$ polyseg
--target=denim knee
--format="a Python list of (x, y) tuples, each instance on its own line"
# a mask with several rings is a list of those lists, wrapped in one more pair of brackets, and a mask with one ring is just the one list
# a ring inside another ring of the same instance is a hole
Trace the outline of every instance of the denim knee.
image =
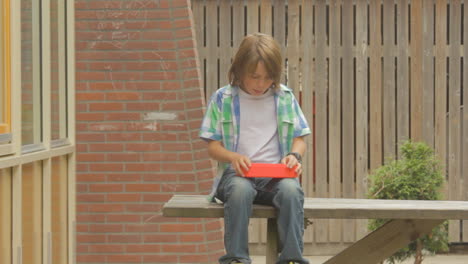
[(283, 200), (298, 200), (303, 201), (304, 199), (304, 193), (297, 179), (293, 179), (285, 178), (278, 184), (277, 189), (277, 196)]
[(252, 182), (248, 179), (242, 177), (236, 176), (231, 179), (231, 180), (226, 188), (226, 198), (232, 202), (239, 203), (252, 203), (255, 197), (257, 192), (254, 187)]

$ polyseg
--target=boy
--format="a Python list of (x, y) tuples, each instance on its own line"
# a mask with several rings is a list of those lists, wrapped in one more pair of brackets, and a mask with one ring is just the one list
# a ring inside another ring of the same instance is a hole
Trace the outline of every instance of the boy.
[(210, 99), (200, 132), (200, 137), (208, 142), (208, 151), (210, 156), (219, 162), (218, 170), (209, 199), (224, 202), (225, 231), (224, 240), (226, 254), (219, 259), (220, 264), (243, 263), (251, 263), (248, 250), (248, 225), (253, 203), (274, 205), (278, 212), (277, 221), (281, 252), (277, 264), (310, 263), (302, 257), (304, 224), (303, 212), (304, 194), (297, 178), (274, 179), (270, 178), (244, 178), (244, 171), (247, 171), (252, 163), (282, 163), (291, 168), (295, 167), (298, 175), (302, 172), (301, 158), (307, 149), (303, 137), (311, 131), (291, 90), (280, 83), (282, 68), (282, 58), (278, 44), (270, 35), (256, 33), (245, 37), (236, 54), (228, 74), (230, 84), (216, 91)]

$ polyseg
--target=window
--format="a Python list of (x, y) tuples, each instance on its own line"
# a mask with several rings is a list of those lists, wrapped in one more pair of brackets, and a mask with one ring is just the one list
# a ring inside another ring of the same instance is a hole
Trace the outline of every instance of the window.
[(55, 0), (50, 0), (50, 35), (51, 77), (50, 81), (51, 93), (50, 103), (51, 105), (51, 140), (56, 142), (67, 137), (66, 130), (66, 118), (67, 114), (66, 107), (66, 52), (65, 10), (63, 1)]
[(10, 31), (9, 0), (0, 0), (0, 4), (3, 13), (0, 19), (0, 26), (2, 34), (0, 34), (0, 104), (0, 143), (10, 142), (10, 137), (4, 134), (10, 133), (10, 106), (11, 108), (10, 99), (11, 101), (10, 94), (11, 85), (10, 82)]
[[(23, 0), (21, 3), (21, 118), (22, 137), (21, 139), (22, 145), (36, 145), (42, 143), (42, 133), (41, 129), (42, 117), (42, 104), (41, 100), (42, 96), (41, 65), (41, 40), (40, 1), (32, 0)], [(36, 147), (28, 147), (34, 150)]]

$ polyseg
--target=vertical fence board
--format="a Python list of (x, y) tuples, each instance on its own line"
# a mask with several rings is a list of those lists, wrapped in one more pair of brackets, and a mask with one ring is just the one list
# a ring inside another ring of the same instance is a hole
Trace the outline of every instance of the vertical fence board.
[(204, 27), (203, 22), (203, 10), (204, 6), (202, 0), (198, 0), (200, 1), (192, 2), (192, 10), (194, 19), (195, 29), (196, 38), (199, 56), (204, 58), (204, 54), (201, 53), (202, 49), (203, 45), (204, 34), (203, 27)]
[(259, 31), (259, 14), (258, 16), (259, 5), (258, 0), (251, 0), (247, 1), (247, 34), (250, 34), (255, 33)]
[(206, 57), (206, 71), (207, 77), (205, 81), (207, 94), (210, 95), (219, 88), (218, 85), (218, 58), (217, 31), (217, 0), (206, 0), (206, 13), (205, 17), (206, 23), (206, 46), (207, 50)]
[(412, 0), (411, 5), (411, 40), (410, 44), (411, 60), (410, 68), (411, 72), (410, 96), (411, 106), (410, 112), (411, 128), (410, 132), (411, 138), (417, 141), (422, 140), (422, 47), (423, 30), (422, 25), (423, 16), (422, 11), (422, 0)]
[(370, 1), (370, 16), (369, 20), (370, 34), (370, 67), (369, 71), (370, 85), (369, 89), (370, 103), (370, 121), (369, 125), (370, 143), (370, 169), (373, 170), (382, 164), (382, 94), (382, 88), (381, 49), (382, 51), (381, 44), (381, 1)]
[[(463, 60), (463, 97), (462, 128), (463, 132), (462, 141), (462, 155), (461, 159), (463, 165), (461, 178), (463, 179), (463, 184), (462, 188), (464, 191), (463, 200), (468, 200), (468, 141), (468, 84), (468, 61), (466, 57), (465, 57), (468, 52), (468, 37), (466, 33), (466, 29), (468, 29), (468, 19), (466, 10), (468, 1), (464, 1), (464, 14), (462, 23), (463, 23), (465, 31), (463, 37), (464, 37), (463, 42), (464, 59)], [(463, 242), (468, 242), (468, 220), (463, 220)]]
[[(328, 138), (327, 131), (327, 93), (328, 81), (327, 70), (328, 66), (327, 59), (324, 52), (327, 45), (326, 27), (327, 23), (326, 10), (326, 0), (318, 0), (316, 6), (316, 28), (316, 50), (318, 51), (316, 54), (316, 87), (315, 91), (316, 111), (315, 127), (316, 131), (316, 154), (315, 158), (316, 164), (316, 197), (328, 197), (328, 179), (327, 158), (328, 154), (327, 147)], [(315, 236), (317, 242), (328, 242), (328, 237), (329, 221), (320, 219), (322, 220), (316, 220), (315, 229), (316, 233)]]
[(423, 34), (422, 49), (423, 53), (422, 64), (422, 73), (423, 77), (422, 82), (423, 95), (422, 124), (422, 139), (432, 148), (434, 148), (434, 56), (433, 47), (434, 31), (433, 27), (434, 19), (434, 4), (432, 0), (423, 1)]
[[(448, 153), (449, 157), (448, 162), (449, 188), (450, 192), (448, 197), (452, 200), (459, 200), (461, 192), (460, 171), (460, 125), (460, 85), (460, 51), (459, 47), (460, 43), (460, 36), (459, 32), (460, 28), (460, 10), (461, 8), (459, 0), (455, 0), (450, 2), (449, 33), (450, 38), (449, 53), (449, 108), (449, 141), (448, 139), (449, 146)], [(449, 241), (460, 241), (460, 221), (450, 221)]]
[[(367, 20), (368, 16), (367, 9), (368, 4), (366, 0), (358, 0), (356, 6), (356, 71), (356, 145), (356, 198), (364, 198), (367, 190), (367, 186), (366, 182), (368, 170), (368, 99), (368, 85), (367, 81), (368, 63), (368, 57), (367, 50), (368, 46), (367, 39)], [(360, 240), (368, 232), (367, 225), (367, 220), (357, 220), (356, 240)]]
[[(220, 56), (218, 57), (220, 61), (220, 72), (219, 76), (220, 80), (220, 86), (224, 86), (224, 85), (228, 84), (228, 77), (227, 73), (229, 69), (231, 64), (231, 60), (233, 49), (231, 46), (231, 6), (230, 1), (220, 1), (219, 10), (220, 8), (220, 23), (219, 27)], [(221, 54), (226, 54), (222, 57)]]
[[(340, 15), (341, 0), (330, 0), (330, 32), (329, 66), (329, 106), (328, 141), (329, 155), (328, 159), (329, 183), (329, 197), (338, 198), (342, 197), (341, 184), (341, 143), (341, 88), (340, 90), (341, 76), (340, 68), (341, 66), (341, 48), (340, 44), (341, 24), (341, 13)], [(343, 231), (342, 226), (343, 220), (337, 219), (331, 219), (330, 224), (329, 235), (330, 242), (340, 242)]]
[(284, 54), (285, 48), (284, 50), (285, 42), (285, 29), (286, 25), (285, 14), (285, 8), (286, 2), (281, 0), (272, 0), (273, 2), (274, 15), (273, 18), (273, 29), (274, 27), (273, 35), (280, 45), (282, 49), (282, 53)]
[[(342, 81), (341, 85), (342, 93), (342, 117), (343, 122), (342, 127), (342, 189), (344, 198), (355, 198), (355, 193), (355, 126), (354, 128), (355, 119), (354, 115), (355, 111), (354, 98), (355, 94), (354, 75), (353, 36), (354, 32), (353, 13), (353, 5), (352, 1), (343, 1), (342, 11), (343, 15), (342, 24)], [(355, 220), (345, 220), (343, 227), (344, 232), (343, 237), (343, 242), (354, 242), (355, 236)]]
[[(286, 32), (285, 28), (286, 26), (286, 21), (285, 16), (286, 12), (285, 8), (286, 2), (281, 0), (273, 0), (273, 14), (274, 12), (273, 19), (273, 30), (272, 34), (279, 44), (281, 49), (281, 54), (286, 54), (286, 45), (285, 40), (286, 40), (285, 36)], [(285, 83), (286, 78), (284, 77), (287, 77), (283, 75), (280, 82)], [(285, 66), (285, 57), (283, 57), (283, 62)]]
[[(302, 52), (304, 55), (302, 59), (302, 108), (309, 125), (312, 130), (312, 135), (306, 137), (307, 153), (303, 162), (304, 170), (302, 177), (302, 185), (307, 197), (314, 197), (314, 164), (313, 160), (315, 159), (314, 150), (314, 136), (315, 130), (313, 129), (314, 123), (314, 71), (314, 45), (315, 45), (313, 37), (313, 3), (309, 0), (304, 0), (302, 4), (302, 29), (303, 27), (302, 34), (303, 38), (302, 47)], [(315, 223), (305, 230), (304, 239), (305, 243), (314, 241), (314, 235)]]
[[(197, 44), (197, 48), (199, 56), (199, 60), (201, 69), (200, 70), (203, 87), (207, 87), (204, 78), (205, 73), (204, 62), (205, 55), (204, 36), (204, 5), (203, 0), (199, 0), (195, 2), (192, 2), (192, 7), (195, 27), (195, 31)], [(205, 94), (205, 97), (210, 98), (206, 96)]]
[(272, 34), (272, 9), (271, 0), (261, 0), (261, 17), (260, 15), (261, 32), (265, 33), (266, 34)]
[(245, 15), (244, 10), (244, 1), (238, 0), (233, 0), (232, 2), (233, 16), (233, 45), (235, 52), (239, 46), (245, 34), (244, 33), (244, 27), (245, 23), (244, 16)]
[[(399, 0), (397, 7), (397, 43), (398, 47), (397, 62), (397, 78), (396, 82), (397, 90), (397, 123), (396, 121), (397, 129), (397, 142), (401, 142), (405, 140), (409, 139), (410, 122), (409, 119), (409, 79), (408, 56), (408, 26), (409, 22), (408, 13), (408, 5), (407, 0)], [(398, 157), (401, 156), (400, 150), (398, 150)]]
[(394, 18), (395, 13), (394, 10), (394, 1), (390, 0), (385, 0), (383, 3), (383, 74), (383, 133), (383, 147), (384, 159), (389, 158), (394, 158), (396, 153), (396, 130), (395, 132), (396, 123), (395, 110), (396, 112), (395, 99), (395, 59), (393, 49), (395, 45)]
[(296, 98), (299, 98), (300, 87), (299, 84), (299, 71), (300, 73), (299, 65), (300, 67), (299, 60), (299, 46), (300, 42), (299, 35), (299, 4), (298, 0), (289, 0), (288, 5), (288, 33), (286, 41), (287, 41), (287, 48), (286, 53), (288, 64), (287, 72), (288, 72), (287, 84), (294, 92)]
[(191, 2), (192, 6), (192, 11), (194, 19), (195, 27), (195, 36), (197, 41), (198, 53), (199, 56), (202, 57), (202, 54), (199, 52), (202, 50), (203, 44), (203, 26), (204, 28), (203, 21), (203, 10), (204, 6), (203, 4), (203, 0), (199, 0), (197, 1), (193, 1)]
[[(446, 164), (447, 156), (446, 148), (447, 142), (447, 88), (446, 68), (446, 34), (445, 32), (447, 27), (447, 4), (445, 0), (438, 0), (436, 3), (436, 23), (435, 33), (436, 37), (435, 39), (436, 43), (435, 52), (435, 153), (440, 161), (441, 160), (443, 164)], [(448, 199), (448, 192), (445, 193), (445, 198)]]

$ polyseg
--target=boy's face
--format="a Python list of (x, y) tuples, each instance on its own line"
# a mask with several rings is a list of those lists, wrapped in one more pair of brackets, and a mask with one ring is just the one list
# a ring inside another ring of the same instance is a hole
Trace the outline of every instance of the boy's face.
[(256, 68), (254, 72), (247, 73), (243, 79), (241, 88), (247, 93), (254, 96), (259, 96), (263, 94), (271, 87), (273, 83), (273, 79), (269, 76), (267, 72), (263, 61), (259, 61)]

